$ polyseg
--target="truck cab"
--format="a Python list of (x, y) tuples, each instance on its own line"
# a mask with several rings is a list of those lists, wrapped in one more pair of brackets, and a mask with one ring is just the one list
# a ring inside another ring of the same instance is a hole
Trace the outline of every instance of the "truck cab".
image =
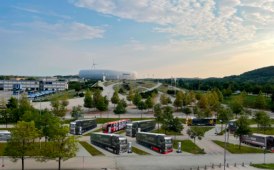
[(131, 123), (129, 124), (127, 124), (126, 127), (126, 136), (133, 136), (133, 124)]
[(128, 147), (128, 143), (126, 138), (124, 137), (119, 137), (119, 141), (120, 151), (121, 153), (126, 152), (127, 152)]
[(173, 150), (172, 142), (172, 138), (170, 137), (164, 137), (164, 146), (165, 144), (164, 148), (165, 148), (163, 152), (164, 154), (167, 153), (174, 151)]

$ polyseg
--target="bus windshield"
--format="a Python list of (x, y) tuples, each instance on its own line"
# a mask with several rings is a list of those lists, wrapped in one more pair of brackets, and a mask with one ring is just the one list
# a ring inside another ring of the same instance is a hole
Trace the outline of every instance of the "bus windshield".
[(171, 144), (172, 142), (172, 140), (170, 139), (165, 139), (165, 144)]

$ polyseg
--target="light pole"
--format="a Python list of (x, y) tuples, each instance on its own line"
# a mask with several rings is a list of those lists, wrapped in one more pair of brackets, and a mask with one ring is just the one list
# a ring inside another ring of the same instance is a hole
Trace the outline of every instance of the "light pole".
[(267, 138), (265, 136), (265, 141), (264, 154), (264, 165), (266, 162), (266, 156), (267, 142)]
[(224, 133), (225, 137), (225, 141), (224, 154), (224, 170), (226, 169), (226, 154), (227, 140), (227, 123), (225, 126), (225, 135)]

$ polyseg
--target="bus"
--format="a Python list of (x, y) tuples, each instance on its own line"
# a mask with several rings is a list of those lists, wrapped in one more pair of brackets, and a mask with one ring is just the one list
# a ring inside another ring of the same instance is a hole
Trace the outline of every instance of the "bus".
[(80, 120), (76, 120), (76, 121), (70, 123), (70, 133), (76, 135), (81, 135), (85, 132), (90, 130), (96, 127), (97, 127), (96, 119), (84, 119)]
[(103, 123), (102, 129), (103, 133), (113, 133), (117, 131), (122, 130), (126, 128), (127, 123), (132, 122), (128, 119), (122, 119), (124, 120), (119, 120), (105, 123), (104, 125)]
[(215, 126), (216, 124), (216, 118), (189, 118), (191, 119), (186, 119), (186, 124), (189, 126)]

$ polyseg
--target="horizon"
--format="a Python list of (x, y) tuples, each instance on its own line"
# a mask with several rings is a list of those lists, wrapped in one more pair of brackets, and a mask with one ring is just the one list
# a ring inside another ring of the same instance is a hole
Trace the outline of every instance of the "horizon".
[(41, 1), (29, 0), (24, 1), (16, 0), (14, 1), (3, 1), (0, 6), (0, 45), (1, 75), (35, 76), (78, 75), (80, 70), (91, 68), (95, 64), (97, 69), (121, 70), (139, 73), (137, 78), (168, 78), (172, 77), (181, 78), (221, 78), (233, 75), (239, 75), (245, 72), (260, 68), (274, 65), (274, 1), (238, 0), (192, 0), (126, 1), (108, 0), (104, 1), (86, 0)]

